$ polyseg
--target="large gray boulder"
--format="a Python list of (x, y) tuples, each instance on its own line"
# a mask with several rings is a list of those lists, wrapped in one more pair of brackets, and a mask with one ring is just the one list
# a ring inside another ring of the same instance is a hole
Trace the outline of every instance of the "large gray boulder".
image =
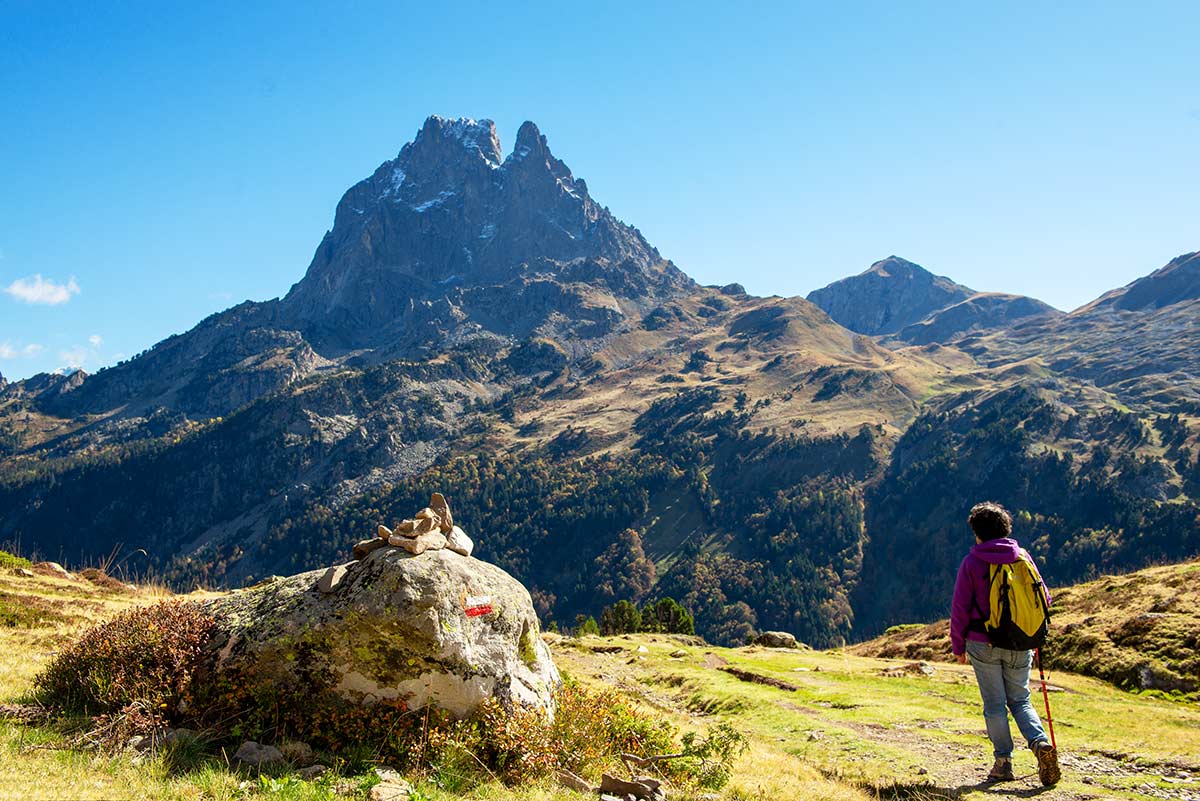
[(521, 704), (553, 711), (552, 693), (560, 677), (540, 634), (530, 595), (521, 583), (496, 566), (443, 548), (414, 556), (399, 548), (383, 547), (340, 569), (334, 586), (316, 586), (326, 571), (312, 571), (233, 593), (204, 604), (217, 623), (211, 643), (208, 669), (216, 679), (235, 684), (253, 682), (256, 689), (314, 700), (327, 692), (361, 705), (401, 698), (411, 709), (431, 704), (460, 717), (470, 714), (484, 699), (494, 697), (506, 705)]
[(791, 633), (780, 631), (767, 631), (759, 634), (753, 641), (754, 645), (771, 648), (785, 648), (796, 649), (801, 646), (796, 639)]

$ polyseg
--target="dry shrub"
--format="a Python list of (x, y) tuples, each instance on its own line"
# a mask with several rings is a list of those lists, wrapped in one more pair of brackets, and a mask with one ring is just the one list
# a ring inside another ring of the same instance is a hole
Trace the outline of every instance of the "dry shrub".
[(168, 728), (167, 721), (162, 709), (155, 709), (152, 704), (136, 701), (127, 704), (118, 711), (99, 715), (93, 721), (93, 728), (82, 735), (77, 741), (79, 745), (95, 748), (108, 752), (115, 752), (128, 745), (135, 736), (145, 737), (151, 746), (161, 742)]
[(551, 726), (547, 716), (542, 710), (524, 707), (507, 710), (495, 699), (488, 699), (477, 710), (469, 727), (459, 734), (458, 742), (477, 756), (485, 766), (509, 785), (522, 785), (547, 775), (557, 767), (559, 755), (554, 746)]
[(295, 736), (319, 748), (353, 759), (365, 753), (412, 774), (435, 774), (465, 786), (495, 776), (514, 786), (550, 776), (560, 766), (591, 775), (620, 767), (619, 754), (651, 755), (672, 750), (675, 729), (667, 722), (642, 713), (614, 691), (593, 692), (568, 681), (556, 692), (556, 712), (552, 719), (541, 710), (520, 706), (510, 709), (494, 699), (486, 700), (470, 717), (458, 721), (444, 711), (429, 706), (410, 710), (402, 699), (384, 700), (368, 705), (355, 704), (328, 690), (284, 695), (255, 693), (255, 682), (224, 678), (218, 682), (197, 681), (187, 707), (204, 722), (237, 738), (266, 739)]
[(622, 752), (643, 756), (671, 751), (675, 730), (668, 722), (653, 718), (639, 711), (620, 695), (611, 691), (593, 692), (567, 680), (556, 693), (556, 709), (553, 719), (540, 710), (524, 707), (508, 710), (495, 700), (485, 701), (472, 717), (447, 733), (436, 754), (451, 758), (457, 751), (472, 754), (474, 762), (511, 785), (521, 785), (548, 776), (561, 767), (597, 777), (602, 770), (617, 768)]
[(666, 720), (652, 718), (638, 710), (626, 699), (612, 690), (590, 691), (571, 681), (565, 681), (556, 694), (557, 708), (551, 728), (554, 749), (560, 756), (560, 766), (578, 772), (585, 770), (587, 766), (612, 760), (622, 753), (645, 756), (670, 752), (675, 730)]
[(91, 714), (120, 713), (134, 703), (167, 714), (176, 709), (178, 702), (186, 693), (215, 621), (192, 603), (169, 601), (125, 611), (110, 621), (85, 631), (77, 641), (55, 657), (46, 669), (35, 678), (35, 686), (43, 702)]
[(98, 587), (115, 592), (130, 592), (129, 587), (123, 582), (108, 575), (103, 571), (97, 568), (87, 568), (80, 571), (78, 575)]

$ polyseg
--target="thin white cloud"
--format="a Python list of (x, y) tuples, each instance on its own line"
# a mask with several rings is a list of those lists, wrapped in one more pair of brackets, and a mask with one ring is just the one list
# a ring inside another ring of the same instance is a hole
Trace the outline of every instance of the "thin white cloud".
[(97, 334), (92, 334), (94, 335), (89, 336), (88, 340), (92, 347), (97, 348), (102, 344), (103, 340), (101, 336)]
[(65, 368), (74, 369), (81, 369), (86, 361), (88, 356), (86, 349), (79, 347), (59, 351), (59, 359)]
[(58, 305), (68, 302), (73, 295), (79, 294), (80, 289), (73, 275), (65, 284), (57, 283), (51, 279), (44, 279), (40, 273), (29, 277), (17, 279), (4, 289), (6, 293), (18, 300), (31, 305)]
[(9, 341), (0, 342), (0, 359), (27, 358), (35, 357), (45, 349), (43, 345), (35, 343), (30, 343), (23, 346), (15, 346)]

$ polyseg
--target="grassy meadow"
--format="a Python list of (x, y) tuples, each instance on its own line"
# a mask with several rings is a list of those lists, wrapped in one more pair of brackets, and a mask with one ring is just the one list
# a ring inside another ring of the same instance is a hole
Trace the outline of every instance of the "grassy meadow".
[[(666, 718), (683, 730), (704, 731), (725, 720), (745, 734), (751, 746), (735, 763), (732, 780), (718, 793), (672, 793), (669, 797), (740, 801), (777, 799), (981, 798), (997, 794), (1037, 795), (1049, 799), (1134, 798), (1195, 798), (1200, 791), (1200, 707), (1190, 702), (1127, 692), (1099, 680), (1056, 671), (1050, 676), (1056, 735), (1062, 752), (1064, 782), (1049, 790), (1038, 785), (1033, 757), (1023, 749), (1016, 756), (1017, 782), (991, 786), (980, 784), (991, 759), (970, 667), (857, 655), (850, 652), (711, 647), (693, 638), (656, 635), (575, 638), (546, 634), (560, 671), (587, 687), (615, 689), (655, 716)], [(229, 752), (191, 740), (147, 754), (103, 752), (72, 747), (75, 737), (89, 729), (89, 720), (35, 725), (0, 719), (0, 797), (18, 799), (311, 799), (366, 798), (375, 779), (371, 771), (322, 758), (333, 769), (317, 780), (305, 781), (289, 766), (260, 775), (230, 766)], [(152, 588), (116, 589), (48, 576), (23, 577), (6, 567), (0, 576), (0, 705), (26, 700), (36, 674), (78, 631), (133, 605), (158, 601), (166, 593)], [(414, 777), (415, 800), (472, 799), (518, 801), (585, 798), (548, 782), (510, 788), (497, 781), (465, 785), (450, 763), (426, 776)]]

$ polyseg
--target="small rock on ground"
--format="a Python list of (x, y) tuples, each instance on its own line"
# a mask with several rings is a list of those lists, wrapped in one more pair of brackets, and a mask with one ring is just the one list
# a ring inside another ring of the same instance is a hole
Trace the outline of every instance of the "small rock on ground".
[(234, 755), (234, 760), (255, 767), (260, 767), (280, 761), (284, 759), (282, 752), (276, 747), (268, 745), (262, 745), (253, 741), (245, 741), (237, 750)]
[(280, 744), (279, 747), (285, 758), (294, 765), (302, 767), (312, 765), (316, 760), (316, 756), (314, 750), (307, 743), (300, 741), (288, 741)]
[(753, 644), (771, 648), (784, 648), (797, 649), (799, 645), (794, 635), (787, 632), (779, 631), (768, 631), (760, 634), (754, 639)]
[(396, 769), (386, 766), (377, 766), (374, 771), (376, 775), (380, 778), (381, 782), (406, 787), (409, 792), (413, 791), (411, 785)]
[(369, 801), (409, 801), (411, 794), (411, 786), (407, 784), (401, 785), (388, 782), (383, 782), (372, 787), (369, 792)]
[(348, 565), (336, 565), (328, 568), (322, 576), (318, 579), (317, 586), (318, 591), (325, 594), (330, 593), (338, 586), (345, 576), (347, 571)]

